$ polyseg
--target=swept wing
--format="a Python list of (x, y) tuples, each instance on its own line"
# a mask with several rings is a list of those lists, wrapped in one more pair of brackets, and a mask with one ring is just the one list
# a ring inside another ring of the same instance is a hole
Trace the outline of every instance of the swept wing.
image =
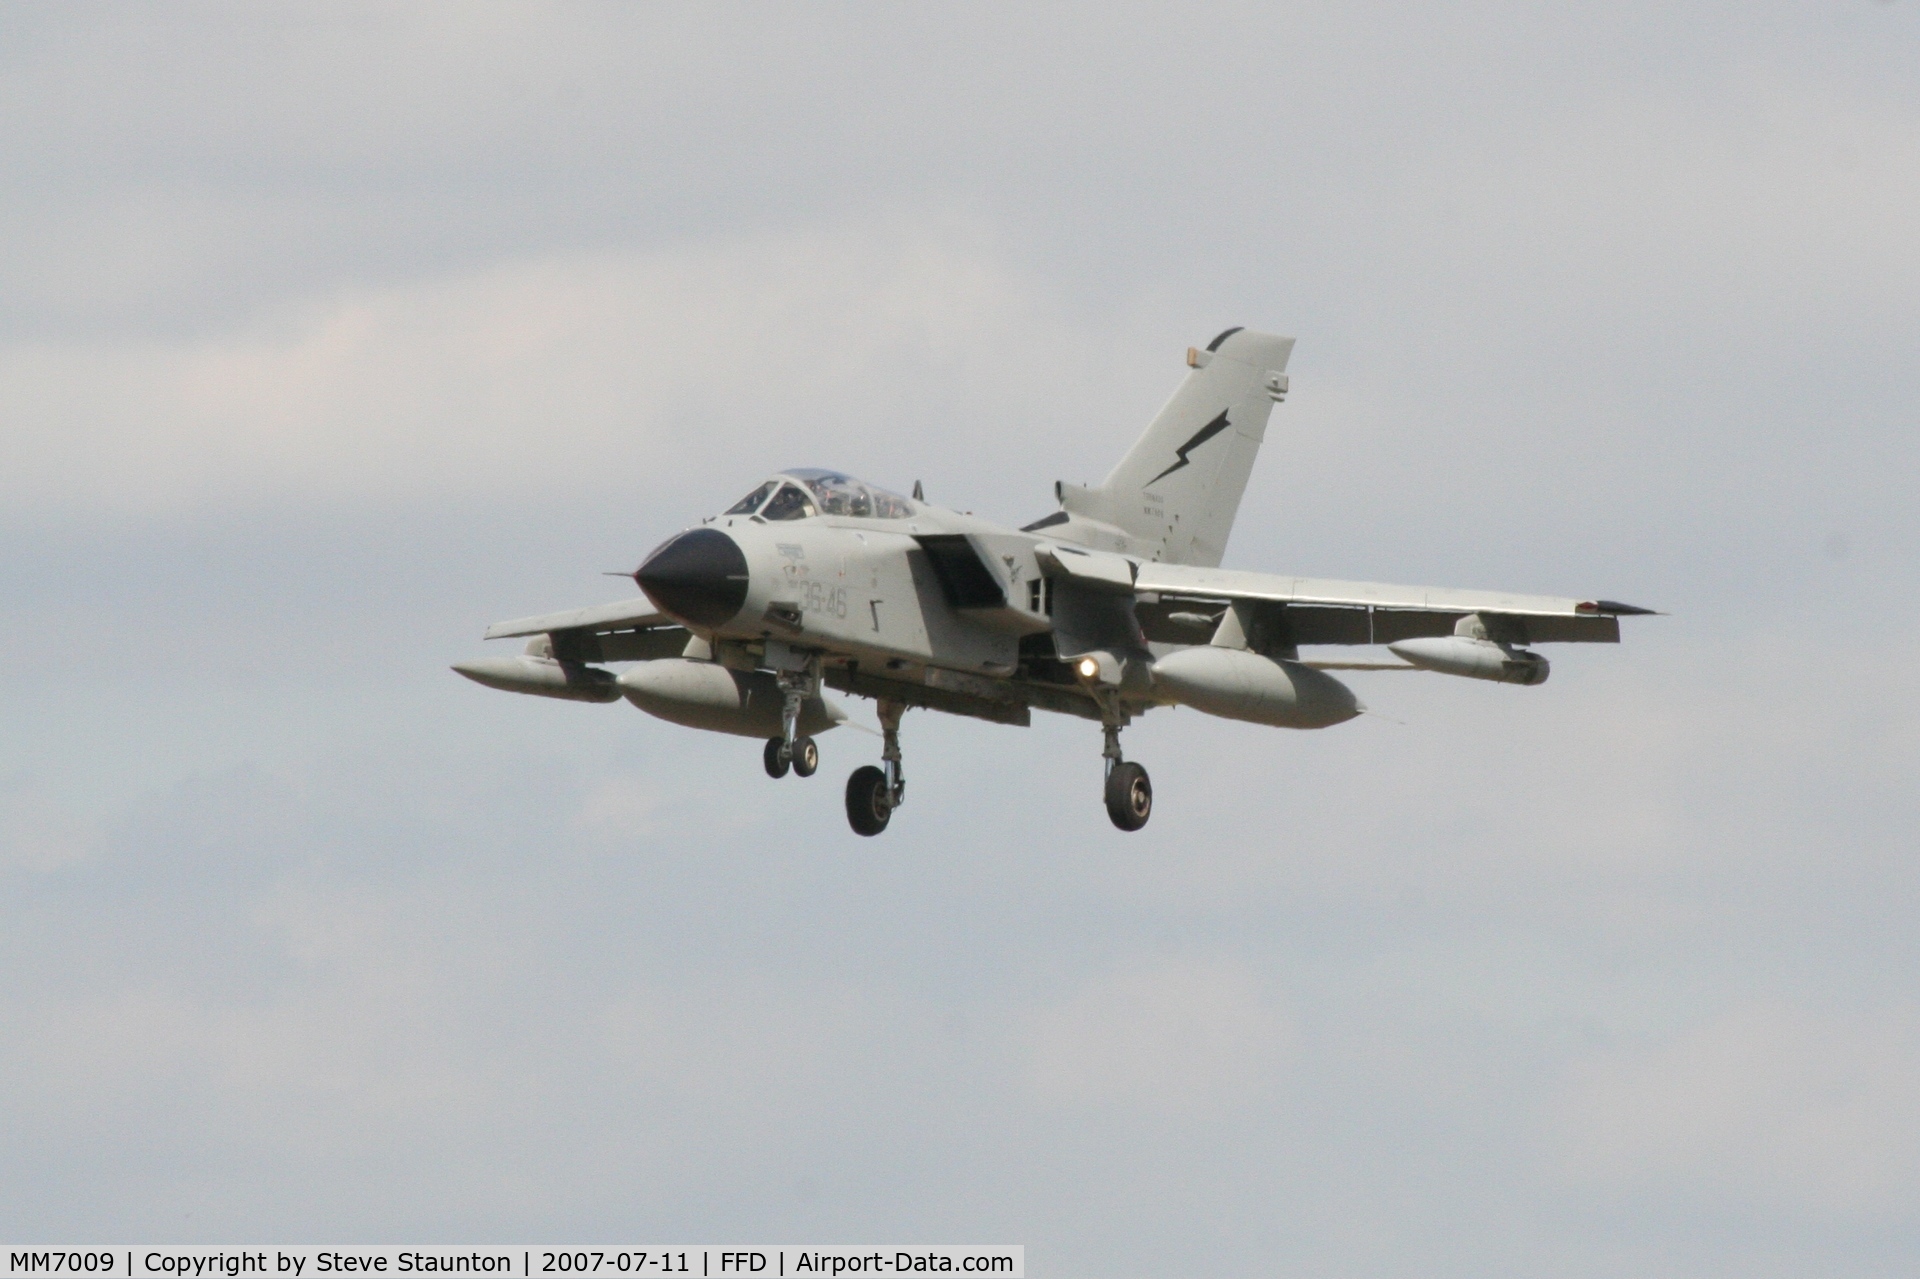
[(484, 638), (491, 639), (547, 635), (551, 642), (551, 655), (559, 659), (582, 662), (648, 660), (681, 654), (690, 637), (686, 629), (662, 613), (645, 596), (590, 607), (496, 623), (488, 628)]
[(1478, 614), (1493, 637), (1512, 643), (1567, 642), (1619, 642), (1618, 616), (1653, 612), (1619, 602), (1517, 594), (1499, 591), (1415, 586), (1310, 578), (1164, 563), (1140, 564), (1135, 592), (1160, 596), (1159, 613), (1177, 611), (1183, 603), (1202, 607), (1242, 601), (1271, 606), (1293, 644), (1386, 644), (1409, 638), (1452, 635), (1461, 619)]

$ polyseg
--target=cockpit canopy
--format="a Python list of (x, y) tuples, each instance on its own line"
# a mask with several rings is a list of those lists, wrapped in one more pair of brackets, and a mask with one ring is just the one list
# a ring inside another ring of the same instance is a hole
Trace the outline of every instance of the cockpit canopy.
[(727, 515), (755, 515), (767, 521), (797, 520), (819, 515), (877, 519), (904, 519), (917, 514), (913, 504), (906, 498), (840, 473), (821, 469), (805, 468), (789, 470), (771, 478), (723, 513)]

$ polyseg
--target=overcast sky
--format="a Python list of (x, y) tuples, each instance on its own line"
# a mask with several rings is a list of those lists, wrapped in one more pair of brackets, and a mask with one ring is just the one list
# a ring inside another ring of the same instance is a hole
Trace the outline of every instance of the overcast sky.
[[(1619, 1276), (1911, 1275), (1920, 1264), (1920, 571), (1920, 11), (1911, 0), (1789, 4), (864, 7), (15, 5), (0, 11), (0, 574), (12, 655), (0, 715), (0, 1237), (83, 1242), (1024, 1242), (1033, 1275)], [(492, 620), (612, 599), (644, 551), (784, 466), (828, 465), (1010, 522), (1047, 513), (1053, 480), (1098, 481), (1183, 376), (1182, 351), (1234, 323), (1297, 335), (1290, 400), (1276, 412), (1225, 562), (1241, 568), (1624, 599), (1671, 613), (1629, 623), (1620, 648), (1561, 647), (1541, 689), (1404, 674), (1353, 677), (1374, 715), (1308, 734), (1156, 711), (1126, 738), (1157, 783), (1154, 823), (1123, 837), (1101, 810), (1097, 728), (1041, 715), (1029, 730), (909, 715), (911, 802), (878, 840), (846, 830), (840, 782), (879, 742), (850, 728), (824, 737), (821, 777), (769, 782), (755, 742), (676, 729), (631, 709), (503, 696), (451, 674)]]

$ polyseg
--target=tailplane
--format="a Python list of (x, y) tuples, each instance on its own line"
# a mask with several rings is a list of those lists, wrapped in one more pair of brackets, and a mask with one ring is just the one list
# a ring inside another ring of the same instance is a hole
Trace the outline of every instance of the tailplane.
[(1056, 485), (1062, 511), (1027, 527), (1052, 537), (1165, 562), (1212, 567), (1219, 565), (1272, 409), (1287, 394), (1286, 366), (1295, 340), (1234, 327), (1213, 340), (1205, 350), (1189, 350), (1190, 373), (1137, 442), (1099, 486)]

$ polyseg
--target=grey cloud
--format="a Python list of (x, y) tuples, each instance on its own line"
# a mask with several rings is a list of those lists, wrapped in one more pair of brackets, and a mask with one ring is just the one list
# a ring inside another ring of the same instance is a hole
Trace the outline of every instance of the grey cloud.
[(1913, 1087), (1920, 1032), (1909, 1007), (1823, 1017), (1787, 1006), (1738, 1007), (1665, 1043), (1611, 1052), (1576, 1064), (1550, 1114), (1565, 1177), (1611, 1194), (1655, 1191), (1707, 1199), (1746, 1199), (1817, 1216), (1901, 1216), (1920, 1176), (1912, 1151), (1920, 1110)]

